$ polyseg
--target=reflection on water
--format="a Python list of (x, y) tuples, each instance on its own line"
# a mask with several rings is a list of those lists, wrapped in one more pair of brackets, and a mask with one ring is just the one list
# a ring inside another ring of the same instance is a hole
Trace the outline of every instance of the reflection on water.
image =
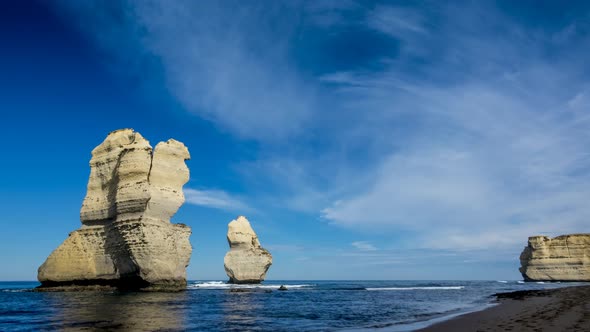
[(47, 293), (50, 304), (55, 310), (52, 319), (53, 327), (66, 331), (94, 330), (98, 329), (109, 330), (140, 331), (154, 331), (158, 330), (173, 331), (186, 331), (185, 320), (187, 305), (187, 296), (186, 292), (174, 293), (116, 293), (82, 292), (80, 293)]
[(223, 315), (222, 315), (224, 330), (232, 330), (239, 326), (242, 329), (254, 328), (257, 324), (256, 313), (263, 308), (260, 300), (256, 301), (257, 299), (264, 291), (251, 290), (235, 291), (230, 291), (226, 291), (227, 296), (224, 296), (222, 304)]
[[(304, 282), (312, 286), (296, 287), (303, 282), (278, 281), (266, 284), (267, 289), (235, 289), (211, 282), (196, 282), (191, 284), (214, 285), (218, 288), (189, 288), (186, 292), (172, 293), (69, 292), (55, 293), (28, 292), (38, 283), (20, 283), (0, 282), (0, 331), (184, 331), (297, 331), (324, 331), (386, 328), (386, 330), (397, 328), (401, 324), (412, 324), (482, 306), (491, 300), (490, 294), (515, 290), (546, 289), (575, 284), (546, 284), (487, 281), (316, 281)], [(289, 290), (284, 292), (275, 290), (280, 284), (286, 284)]]

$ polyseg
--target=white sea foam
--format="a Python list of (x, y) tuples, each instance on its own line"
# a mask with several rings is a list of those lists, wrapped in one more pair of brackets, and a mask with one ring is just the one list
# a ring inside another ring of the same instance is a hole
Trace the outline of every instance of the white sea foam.
[(437, 287), (439, 286), (435, 286), (431, 287), (392, 287), (370, 288), (366, 288), (366, 290), (371, 291), (382, 291), (386, 290), (393, 291), (417, 290), (459, 290), (464, 289), (465, 286), (443, 286)]
[(227, 286), (227, 285), (225, 282), (221, 281), (211, 281), (209, 282), (203, 282), (199, 283), (199, 282), (189, 285), (190, 288), (192, 286), (194, 289), (195, 287), (202, 288), (222, 287)]
[(497, 282), (502, 283), (508, 283), (508, 281), (502, 280), (497, 280)]
[(523, 281), (517, 281), (517, 283), (522, 284), (526, 283)]
[[(189, 289), (277, 289), (283, 284), (231, 284), (221, 281), (210, 281), (208, 282), (198, 282), (190, 284), (186, 287)], [(315, 286), (311, 284), (303, 284), (293, 285), (285, 284), (283, 285), (289, 289), (309, 287)]]

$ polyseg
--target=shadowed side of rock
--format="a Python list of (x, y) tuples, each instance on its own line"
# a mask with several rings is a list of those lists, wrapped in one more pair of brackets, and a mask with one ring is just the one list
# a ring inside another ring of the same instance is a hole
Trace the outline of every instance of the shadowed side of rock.
[(129, 128), (110, 133), (103, 143), (94, 149), (90, 163), (91, 171), (86, 194), (80, 213), (82, 227), (72, 233), (48, 258), (39, 269), (38, 276), (42, 290), (71, 289), (106, 287), (114, 287), (126, 289), (157, 290), (183, 290), (186, 285), (186, 271), (192, 250), (189, 240), (191, 229), (184, 224), (171, 224), (170, 219), (184, 202), (182, 187), (189, 179), (189, 171), (184, 161), (191, 158), (186, 147), (180, 142), (172, 140), (158, 144), (153, 154), (150, 144), (138, 133)]
[(265, 249), (261, 246), (257, 236), (247, 219), (243, 216), (240, 216), (236, 219), (229, 223), (227, 238), (230, 248), (224, 259), (224, 267), (229, 278), (229, 282), (238, 284), (259, 283), (265, 279), (266, 273), (272, 264), (272, 255)]
[(544, 236), (537, 236), (529, 237), (527, 247), (525, 247), (520, 257), (521, 264), (520, 271), (526, 281), (590, 281), (590, 234), (572, 234), (551, 238)]

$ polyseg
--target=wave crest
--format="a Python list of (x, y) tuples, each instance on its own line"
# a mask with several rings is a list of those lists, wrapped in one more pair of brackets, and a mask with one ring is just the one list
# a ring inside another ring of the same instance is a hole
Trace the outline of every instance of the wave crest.
[(315, 285), (308, 284), (288, 285), (290, 284), (268, 284), (231, 284), (221, 281), (211, 281), (207, 282), (198, 282), (190, 284), (186, 287), (189, 289), (278, 289), (282, 285), (283, 285), (289, 289), (296, 288), (312, 287)]
[(389, 290), (394, 291), (415, 290), (460, 290), (465, 288), (465, 286), (428, 286), (426, 287), (393, 287), (371, 288), (366, 288), (366, 290), (371, 291), (378, 291)]

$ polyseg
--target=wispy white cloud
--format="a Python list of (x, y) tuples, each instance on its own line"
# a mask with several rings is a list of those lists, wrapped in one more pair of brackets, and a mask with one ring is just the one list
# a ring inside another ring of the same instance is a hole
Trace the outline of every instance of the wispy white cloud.
[(558, 112), (539, 110), (536, 98), (524, 99), (511, 92), (523, 88), (506, 84), (480, 88), (470, 85), (446, 89), (416, 88), (421, 94), (413, 103), (405, 105), (410, 109), (422, 109), (422, 119), (429, 118), (434, 122), (424, 137), (410, 137), (375, 170), (373, 183), (360, 193), (355, 193), (323, 210), (324, 217), (339, 225), (356, 228), (383, 228), (413, 230), (431, 247), (477, 248), (521, 244), (527, 236), (540, 233), (556, 234), (583, 231), (590, 214), (586, 199), (590, 193), (590, 155), (586, 148), (590, 143), (588, 132), (590, 123), (561, 113), (567, 108), (566, 100), (555, 100), (550, 103)]
[[(311, 211), (327, 200), (333, 202), (320, 208), (322, 217), (334, 225), (367, 232), (395, 234), (400, 231), (412, 233), (410, 246), (434, 249), (471, 250), (489, 248), (509, 248), (518, 252), (531, 234), (553, 235), (587, 231), (590, 209), (586, 203), (590, 190), (590, 116), (587, 111), (587, 82), (577, 73), (584, 67), (587, 43), (577, 42), (575, 33), (567, 43), (561, 30), (545, 34), (527, 30), (492, 8), (461, 8), (440, 8), (439, 26), (431, 26), (417, 13), (401, 13), (398, 8), (369, 13), (367, 25), (386, 33), (377, 25), (388, 20), (408, 19), (411, 23), (394, 25), (397, 30), (387, 33), (407, 44), (399, 57), (383, 62), (388, 65), (381, 71), (351, 70), (332, 72), (319, 77), (320, 82), (333, 88), (334, 108), (339, 110), (337, 115), (322, 113), (332, 121), (325, 138), (337, 137), (341, 146), (361, 145), (367, 152), (362, 167), (350, 162), (347, 150), (322, 151), (322, 158), (274, 158), (281, 161), (273, 167), (266, 167), (264, 174), (276, 176), (276, 182), (289, 191), (286, 207), (295, 202), (298, 210)], [(473, 20), (483, 13), (490, 26), (503, 30), (502, 34)], [(563, 53), (564, 59), (546, 56), (547, 47)], [(423, 68), (417, 68), (413, 59), (429, 56)]]
[[(292, 17), (293, 22), (285, 20), (295, 8), (279, 3), (253, 4), (241, 3), (239, 7), (220, 2), (166, 1), (129, 1), (106, 4), (101, 1), (62, 1), (62, 10), (79, 20), (80, 24), (88, 35), (96, 39), (101, 47), (123, 63), (142, 62), (149, 56), (156, 57), (163, 67), (163, 74), (168, 90), (187, 110), (216, 123), (222, 130), (230, 132), (239, 137), (264, 140), (268, 142), (296, 135), (309, 118), (314, 101), (314, 92), (311, 86), (306, 84), (288, 61), (289, 40), (296, 17)], [(146, 79), (157, 79), (153, 68), (132, 68)]]
[(583, 115), (587, 117), (588, 116), (587, 111), (590, 107), (590, 89), (585, 89), (576, 94), (568, 101), (568, 105), (572, 110), (584, 113)]
[(348, 24), (347, 19), (343, 16), (344, 12), (354, 10), (358, 10), (360, 6), (353, 0), (320, 0), (318, 1), (314, 1), (303, 3), (305, 11), (305, 19), (310, 20), (315, 25), (326, 28), (342, 24)]
[(184, 190), (186, 203), (194, 205), (230, 211), (253, 211), (250, 207), (239, 199), (221, 190), (201, 190), (186, 188)]
[[(551, 31), (528, 29), (491, 5), (478, 2), (461, 5), (431, 3), (419, 12), (415, 8), (382, 5), (367, 9), (346, 29), (354, 30), (356, 24), (399, 42), (399, 49), (376, 58), (369, 68), (354, 66), (330, 72), (321, 67), (321, 77), (302, 72), (292, 62), (292, 37), (305, 32), (292, 30), (306, 20), (324, 28), (351, 22), (342, 10), (360, 10), (358, 4), (327, 1), (284, 17), (291, 7), (274, 4), (237, 6), (233, 11), (217, 3), (130, 1), (109, 16), (104, 6), (69, 3), (68, 7), (86, 22), (105, 48), (131, 59), (147, 54), (161, 60), (168, 89), (186, 109), (208, 119), (238, 137), (262, 141), (260, 159), (237, 162), (252, 197), (288, 209), (318, 214), (335, 226), (377, 233), (411, 232), (414, 247), (468, 249), (498, 247), (520, 248), (528, 235), (587, 231), (590, 209), (586, 199), (590, 196), (590, 123), (587, 72), (588, 37), (580, 37), (584, 25), (576, 21)], [(247, 207), (243, 202), (220, 190), (187, 190), (187, 203), (226, 209)]]
[(412, 33), (427, 34), (428, 32), (424, 26), (425, 20), (423, 16), (415, 10), (391, 6), (379, 5), (369, 13), (367, 22), (369, 27), (391, 35), (397, 38), (404, 38), (407, 34)]
[(366, 241), (356, 241), (351, 243), (351, 245), (357, 249), (363, 251), (374, 251), (378, 249), (373, 245), (370, 243)]
[(286, 244), (269, 244), (264, 246), (266, 247), (266, 248), (274, 252), (300, 252), (304, 250), (305, 249), (304, 247), (300, 245)]
[[(449, 44), (436, 51), (442, 53), (438, 63), (431, 65), (433, 76), (426, 80), (409, 75), (394, 60), (388, 70), (376, 73), (356, 72), (334, 73), (323, 77), (325, 81), (338, 83), (342, 93), (368, 102), (362, 104), (383, 122), (388, 122), (393, 149), (374, 169), (372, 182), (359, 192), (351, 191), (322, 211), (323, 217), (340, 226), (362, 229), (411, 231), (416, 235), (413, 239), (430, 248), (462, 248), (519, 247), (529, 235), (541, 233), (556, 235), (562, 233), (587, 231), (590, 209), (586, 201), (590, 191), (590, 122), (585, 108), (585, 80), (576, 74), (583, 65), (584, 48), (573, 42), (566, 62), (544, 57), (543, 49), (552, 46), (552, 36), (523, 33), (521, 28), (492, 11), (487, 17), (502, 23), (506, 32), (501, 40), (485, 31), (462, 30), (466, 24), (461, 19), (437, 30), (438, 35), (453, 36), (445, 40)], [(399, 129), (392, 120), (403, 119), (410, 132)], [(458, 49), (465, 51), (459, 55), (463, 67), (455, 67), (457, 59), (451, 56)], [(448, 72), (455, 69), (444, 81), (436, 76), (442, 69)], [(406, 41), (422, 43), (423, 35)], [(434, 39), (431, 44), (439, 46)]]

